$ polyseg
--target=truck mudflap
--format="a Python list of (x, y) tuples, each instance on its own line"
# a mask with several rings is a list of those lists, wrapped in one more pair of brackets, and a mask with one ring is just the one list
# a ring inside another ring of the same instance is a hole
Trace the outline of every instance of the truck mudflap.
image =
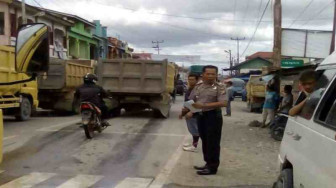
[(149, 103), (149, 106), (155, 111), (159, 111), (163, 117), (168, 118), (169, 116), (171, 106), (172, 102), (171, 95), (169, 93), (165, 93), (161, 95), (161, 100), (155, 100)]

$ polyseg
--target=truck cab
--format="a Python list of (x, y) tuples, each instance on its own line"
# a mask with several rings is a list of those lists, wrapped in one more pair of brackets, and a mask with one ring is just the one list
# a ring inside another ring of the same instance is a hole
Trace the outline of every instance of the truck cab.
[(19, 120), (25, 120), (29, 119), (33, 109), (37, 108), (38, 104), (37, 94), (38, 96), (36, 77), (34, 70), (40, 70), (47, 71), (48, 69), (49, 54), (48, 47), (48, 35), (45, 33), (48, 29), (42, 24), (35, 24), (33, 25), (25, 25), (20, 28), (16, 42), (16, 46), (0, 46), (0, 58), (1, 62), (0, 69), (0, 107), (6, 114), (15, 116)]
[(273, 187), (296, 188), (317, 188), (315, 187), (331, 188), (335, 187), (336, 183), (335, 173), (336, 171), (336, 97), (336, 54), (335, 52), (323, 61), (316, 70), (319, 77), (317, 83), (315, 90), (308, 99), (300, 114), (295, 117), (289, 117), (286, 127), (280, 150), (279, 159), (280, 175)]
[[(37, 24), (30, 24), (24, 25), (19, 29), (14, 53), (7, 53), (8, 56), (4, 55), (0, 56), (2, 62), (6, 61), (10, 61), (14, 66), (10, 69), (7, 75), (0, 71), (1, 79), (0, 88), (8, 88), (14, 85), (27, 83), (35, 80), (36, 74), (41, 72), (45, 72), (48, 70), (49, 56), (49, 50), (48, 46), (49, 42), (48, 27), (44, 24), (35, 23)], [(0, 164), (2, 160), (3, 122), (2, 110), (0, 108)], [(21, 78), (9, 76), (12, 72), (21, 74), (25, 74), (28, 78)], [(6, 104), (6, 102), (2, 102), (0, 105)]]

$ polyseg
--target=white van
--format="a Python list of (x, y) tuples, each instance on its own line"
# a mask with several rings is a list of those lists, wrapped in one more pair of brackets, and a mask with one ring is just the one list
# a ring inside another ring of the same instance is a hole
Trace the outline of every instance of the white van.
[(275, 188), (336, 188), (336, 75), (336, 52), (325, 59), (317, 69), (319, 77), (317, 89), (310, 97), (300, 115), (293, 117), (289, 117), (281, 145), (279, 157), (280, 167), (281, 172), (278, 180), (274, 185)]

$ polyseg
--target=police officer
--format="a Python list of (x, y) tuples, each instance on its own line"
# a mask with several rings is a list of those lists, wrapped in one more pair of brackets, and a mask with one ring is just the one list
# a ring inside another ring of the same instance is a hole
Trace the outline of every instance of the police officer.
[(203, 71), (202, 76), (204, 82), (198, 83), (190, 95), (189, 99), (196, 101), (193, 105), (194, 108), (200, 109), (203, 111), (193, 114), (190, 111), (187, 116), (196, 116), (198, 121), (198, 128), (201, 140), (202, 140), (202, 148), (204, 160), (207, 163), (203, 166), (193, 166), (197, 170), (197, 174), (202, 175), (209, 175), (216, 174), (220, 163), (220, 146), (222, 127), (223, 122), (221, 108), (227, 106), (227, 99), (225, 91), (225, 86), (217, 82), (218, 67), (210, 65), (203, 67)]

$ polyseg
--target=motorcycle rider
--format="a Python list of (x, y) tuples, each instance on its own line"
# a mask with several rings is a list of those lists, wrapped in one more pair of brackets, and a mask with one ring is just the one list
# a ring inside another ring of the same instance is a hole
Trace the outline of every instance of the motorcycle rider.
[(76, 90), (75, 95), (75, 99), (79, 100), (81, 103), (84, 102), (89, 102), (93, 104), (98, 107), (101, 111), (102, 113), (101, 117), (103, 126), (110, 126), (110, 125), (106, 120), (108, 117), (108, 109), (103, 100), (103, 98), (108, 98), (108, 93), (100, 86), (95, 84), (98, 80), (98, 77), (94, 74), (88, 73), (83, 77), (84, 83), (83, 85), (79, 86)]

